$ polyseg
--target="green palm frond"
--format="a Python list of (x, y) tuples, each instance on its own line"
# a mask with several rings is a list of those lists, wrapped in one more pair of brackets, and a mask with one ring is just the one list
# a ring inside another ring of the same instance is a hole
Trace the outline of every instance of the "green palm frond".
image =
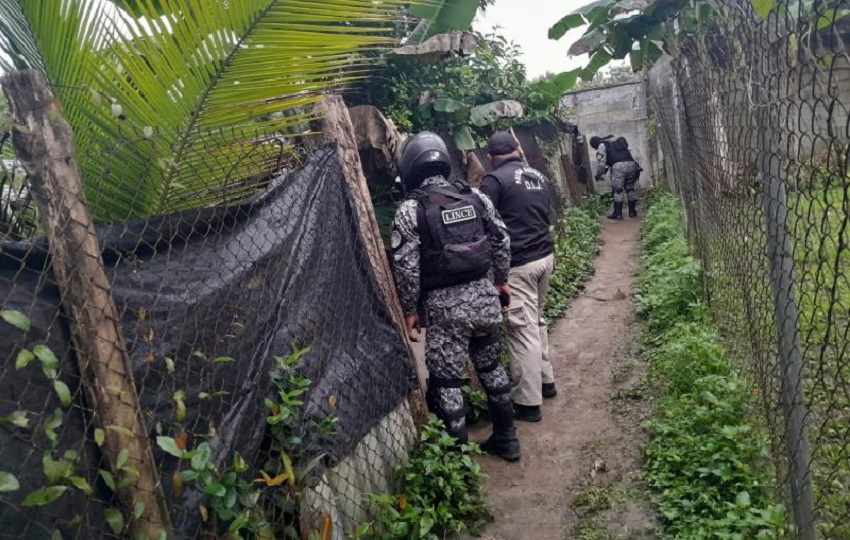
[(115, 221), (238, 200), (256, 191), (290, 151), (288, 138), (305, 130), (310, 108), (326, 91), (338, 90), (368, 74), (368, 50), (393, 47), (392, 23), (400, 14), (401, 0), (112, 0), (0, 0), (0, 47), (8, 57), (0, 57), (0, 67), (7, 70), (29, 66), (44, 70), (61, 101), (75, 134), (78, 157), (90, 206), (98, 220)]

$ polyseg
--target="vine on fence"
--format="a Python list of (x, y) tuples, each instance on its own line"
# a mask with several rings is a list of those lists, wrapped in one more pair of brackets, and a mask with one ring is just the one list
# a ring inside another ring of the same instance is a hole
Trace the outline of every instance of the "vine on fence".
[[(188, 435), (182, 424), (186, 414), (185, 393), (178, 390), (174, 395), (175, 409), (174, 436), (157, 436), (156, 443), (162, 451), (180, 460), (180, 466), (171, 479), (174, 495), (180, 497), (187, 486), (194, 486), (209, 498), (197, 508), (209, 532), (223, 531), (227, 538), (301, 538), (298, 528), (298, 507), (305, 488), (310, 486), (326, 454), (312, 452), (312, 446), (327, 442), (333, 435), (337, 417), (330, 413), (316, 421), (303, 419), (304, 397), (313, 382), (297, 373), (301, 358), (309, 352), (309, 348), (295, 348), (289, 356), (275, 356), (275, 371), (270, 375), (276, 396), (265, 400), (270, 447), (269, 458), (262, 466), (252, 466), (237, 451), (228, 465), (220, 466), (213, 461), (209, 440), (204, 440), (191, 449)], [(60, 363), (54, 352), (43, 343), (18, 351), (15, 368), (20, 371), (37, 364), (41, 373), (50, 383), (61, 404), (43, 423), (44, 433), (51, 445), (41, 458), (45, 486), (26, 494), (21, 504), (25, 507), (45, 506), (56, 502), (70, 489), (75, 489), (92, 498), (94, 491), (87, 479), (78, 472), (79, 454), (72, 450), (57, 454), (58, 432), (73, 401), (70, 389), (59, 377)], [(125, 449), (118, 455), (115, 467), (122, 475), (117, 479), (109, 470), (99, 469), (97, 475), (106, 487), (113, 492), (134, 483), (139, 472), (127, 465), (128, 454)], [(18, 410), (0, 419), (0, 424), (10, 429), (30, 429), (30, 412)], [(104, 516), (107, 524), (115, 535), (125, 532), (127, 518), (118, 508), (107, 508)], [(2, 309), (0, 318), (24, 333), (30, 329), (30, 321), (22, 312)], [(18, 479), (10, 472), (0, 471), (0, 493), (18, 491), (21, 487)], [(143, 503), (137, 502), (132, 512), (135, 519), (141, 518), (146, 510)], [(99, 427), (92, 433), (97, 446), (103, 445), (105, 434)], [(234, 362), (233, 358), (220, 357), (208, 360), (215, 363)], [(174, 373), (174, 360), (165, 358), (168, 372)], [(203, 392), (197, 396), (201, 400), (217, 397)]]
[[(327, 455), (323, 453), (312, 453), (307, 434), (317, 443), (327, 442), (333, 435), (337, 417), (331, 413), (316, 421), (303, 419), (304, 397), (313, 381), (298, 374), (297, 370), (302, 357), (309, 352), (309, 348), (294, 348), (289, 356), (275, 356), (275, 371), (270, 375), (276, 396), (265, 400), (270, 441), (269, 459), (262, 466), (250, 466), (238, 452), (233, 455), (231, 464), (221, 469), (211, 459), (211, 450), (208, 442), (202, 442), (195, 448), (189, 451), (186, 433), (181, 427), (176, 437), (157, 436), (157, 445), (165, 452), (180, 459), (184, 467), (176, 473), (172, 480), (175, 493), (179, 496), (186, 485), (194, 485), (210, 498), (212, 515), (204, 504), (199, 507), (202, 520), (209, 523), (212, 531), (225, 527), (228, 534), (234, 538), (252, 537), (300, 539), (298, 515), (300, 502), (306, 488), (315, 480), (315, 472)], [(221, 357), (212, 362), (234, 361), (230, 358)], [(178, 411), (178, 424), (182, 419)]]

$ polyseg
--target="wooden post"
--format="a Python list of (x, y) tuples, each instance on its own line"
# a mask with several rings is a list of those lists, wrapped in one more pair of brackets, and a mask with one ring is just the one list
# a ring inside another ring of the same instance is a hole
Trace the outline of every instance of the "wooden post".
[(581, 201), (582, 194), (578, 184), (572, 156), (568, 153), (563, 153), (561, 156), (561, 164), (563, 169), (565, 182), (568, 192), (573, 203), (577, 203)]
[(594, 172), (595, 168), (594, 164), (596, 159), (591, 160), (590, 155), (591, 148), (588, 140), (588, 143), (584, 145), (585, 151), (581, 157), (587, 172), (587, 184), (588, 192), (594, 194), (599, 193), (596, 183)]
[[(322, 118), (323, 133), (327, 142), (335, 142), (338, 147), (338, 157), (345, 179), (354, 198), (356, 209), (359, 219), (359, 231), (364, 242), (386, 305), (391, 313), (400, 333), (404, 336), (406, 347), (413, 371), (417, 373), (414, 357), (407, 335), (403, 314), (389, 263), (380, 234), (366, 179), (360, 160), (353, 125), (347, 108), (342, 98), (337, 95), (331, 95), (316, 106)], [(409, 401), (415, 421), (420, 425), (426, 421), (428, 413), (421, 384), (409, 395)]]
[[(111, 296), (110, 284), (103, 269), (100, 247), (87, 206), (75, 159), (72, 133), (43, 75), (34, 69), (6, 74), (0, 81), (11, 104), (14, 120), (13, 145), (27, 173), (49, 243), (52, 269), (61, 292), (62, 304), (68, 318), (83, 390), (95, 425), (104, 431), (103, 453), (117, 479), (136, 478), (132, 485), (118, 490), (118, 497), (129, 519), (137, 503), (144, 503), (144, 512), (141, 518), (132, 522), (130, 528), (134, 534), (150, 539), (171, 531), (169, 515), (159, 482), (149, 438), (142, 420), (130, 362), (120, 333), (120, 318)], [(120, 471), (117, 465), (118, 455), (126, 450), (127, 460)], [(125, 473), (128, 467), (138, 471), (138, 477)]]
[(509, 130), (511, 135), (514, 139), (517, 144), (517, 147), (519, 151), (521, 159), (526, 166), (529, 164), (524, 151), (521, 143), (515, 133), (512, 126)]

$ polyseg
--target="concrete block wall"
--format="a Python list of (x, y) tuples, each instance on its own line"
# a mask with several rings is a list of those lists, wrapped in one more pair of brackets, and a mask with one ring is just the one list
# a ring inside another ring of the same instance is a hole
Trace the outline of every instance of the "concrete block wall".
[[(566, 94), (562, 100), (563, 106), (572, 109), (572, 116), (580, 131), (589, 142), (590, 137), (611, 135), (626, 137), (633, 156), (645, 170), (640, 177), (639, 186), (645, 188), (653, 185), (654, 173), (648, 126), (649, 111), (647, 105), (646, 87), (642, 81), (578, 91)], [(600, 192), (610, 191), (610, 180), (606, 177), (605, 181), (596, 183), (596, 190)], [(588, 144), (592, 165), (595, 173), (595, 154)]]

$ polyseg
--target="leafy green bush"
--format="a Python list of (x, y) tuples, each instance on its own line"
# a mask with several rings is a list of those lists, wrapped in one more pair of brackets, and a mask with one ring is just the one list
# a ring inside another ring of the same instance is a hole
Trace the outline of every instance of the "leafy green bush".
[(646, 218), (642, 226), (641, 235), (642, 250), (644, 254), (652, 254), (658, 252), (659, 245), (673, 239), (683, 237), (682, 230), (682, 215), (678, 200), (672, 196), (657, 192), (651, 192), (648, 198), (649, 204)]
[(765, 435), (750, 413), (752, 389), (726, 357), (717, 334), (711, 326), (701, 300), (701, 265), (689, 254), (681, 225), (681, 214), (676, 200), (668, 195), (659, 195), (648, 213), (642, 235), (643, 269), (636, 291), (637, 312), (645, 318), (647, 335), (657, 347), (648, 353), (654, 387), (660, 395), (653, 420), (645, 424), (651, 440), (643, 449), (646, 482), (658, 492), (655, 500), (663, 517), (666, 537), (687, 540), (782, 538), (786, 516), (784, 507), (774, 503), (775, 479), (769, 466)]
[[(521, 49), (514, 43), (494, 32), (476, 34), (478, 44), (472, 55), (455, 55), (437, 62), (423, 61), (421, 57), (405, 55), (391, 55), (385, 59), (385, 68), (380, 77), (366, 82), (356, 91), (346, 96), (348, 105), (368, 104), (378, 108), (401, 129), (412, 133), (427, 130), (453, 134), (456, 142), (465, 141), (464, 149), (470, 149), (469, 142), (483, 144), (492, 129), (503, 129), (520, 124), (533, 124), (543, 120), (557, 121), (557, 105), (562, 93), (548, 85), (532, 84), (527, 81), (525, 67), (520, 58)], [(523, 116), (515, 118), (500, 118), (493, 125), (484, 118), (472, 123), (470, 112), (473, 107), (485, 105), (501, 100), (517, 100), (523, 105)]]
[(660, 492), (655, 499), (665, 520), (665, 529), (669, 537), (691, 540), (725, 538), (779, 538), (785, 521), (785, 509), (772, 501), (773, 479), (763, 469), (767, 462), (766, 445), (747, 415), (746, 384), (734, 375), (724, 376), (710, 375), (693, 380), (694, 391), (668, 397), (662, 400), (656, 411), (659, 419), (646, 423), (652, 441), (643, 449), (646, 460), (646, 482)]
[(563, 315), (571, 300), (582, 290), (586, 279), (594, 273), (594, 259), (599, 251), (599, 234), (601, 227), (599, 220), (599, 205), (596, 199), (590, 199), (580, 204), (567, 207), (561, 217), (554, 237), (555, 249), (555, 268), (550, 280), (544, 312), (544, 316), (550, 323)]
[(680, 320), (700, 319), (702, 270), (700, 262), (689, 255), (689, 249), (682, 231), (681, 213), (675, 198), (668, 196), (657, 199), (650, 207), (642, 231), (642, 256), (643, 270), (637, 282), (635, 294), (637, 313), (645, 318), (652, 338), (675, 325)]
[(475, 533), (491, 518), (489, 508), (481, 483), (483, 475), (481, 468), (473, 457), (481, 453), (476, 445), (465, 445), (459, 449), (454, 448), (455, 440), (445, 432), (443, 423), (432, 415), (427, 425), (422, 429), (419, 443), (414, 449), (409, 461), (402, 469), (403, 488), (400, 494), (385, 494), (374, 496), (372, 501), (378, 506), (377, 519), (358, 528), (355, 537), (379, 540), (437, 540), (454, 533), (470, 532)]
[(701, 321), (685, 322), (678, 323), (660, 337), (658, 347), (648, 353), (651, 360), (653, 372), (659, 376), (657, 382), (664, 385), (664, 392), (675, 395), (682, 395), (697, 390), (696, 384), (701, 377), (726, 374), (730, 370), (716, 332)]

